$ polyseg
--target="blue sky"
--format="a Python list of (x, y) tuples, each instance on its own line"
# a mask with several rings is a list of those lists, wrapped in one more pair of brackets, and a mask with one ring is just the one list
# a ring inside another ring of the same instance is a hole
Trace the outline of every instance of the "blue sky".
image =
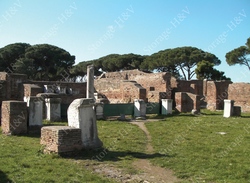
[(207, 1), (193, 0), (188, 1), (180, 0), (80, 0), (0, 0), (0, 48), (12, 43), (21, 42), (33, 44), (31, 45), (46, 43), (58, 46), (70, 52), (71, 54), (76, 56), (76, 63), (94, 59), (110, 54), (115, 53), (121, 54), (132, 53), (144, 55), (149, 55), (168, 48), (172, 48), (184, 46), (193, 46), (212, 53), (216, 55), (223, 63), (215, 68), (225, 72), (226, 76), (231, 78), (235, 82), (250, 82), (250, 71), (244, 66), (228, 66), (225, 59), (225, 54), (233, 49), (245, 44), (248, 37), (250, 37), (250, 0), (211, 0)]

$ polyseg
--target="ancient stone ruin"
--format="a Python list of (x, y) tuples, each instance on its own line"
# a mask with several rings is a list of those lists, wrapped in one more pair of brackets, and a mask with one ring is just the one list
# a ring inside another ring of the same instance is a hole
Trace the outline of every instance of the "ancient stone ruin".
[[(58, 153), (70, 151), (83, 148), (87, 149), (102, 147), (102, 142), (98, 137), (96, 119), (103, 119), (109, 112), (117, 112), (113, 114), (121, 116), (125, 119), (125, 115), (132, 115), (136, 118), (143, 119), (148, 114), (154, 113), (166, 115), (171, 114), (173, 109), (180, 112), (191, 112), (197, 115), (202, 107), (211, 110), (224, 110), (224, 117), (229, 117), (233, 115), (240, 115), (241, 112), (250, 112), (250, 83), (233, 83), (229, 81), (191, 80), (190, 81), (178, 80), (169, 73), (164, 72), (160, 73), (148, 73), (137, 70), (132, 70), (117, 72), (104, 73), (99, 78), (94, 78), (93, 67), (89, 65), (88, 70), (87, 83), (76, 83), (64, 81), (37, 81), (29, 80), (26, 75), (2, 72), (0, 72), (0, 85), (1, 125), (4, 134), (20, 134), (29, 132), (33, 128), (39, 129), (42, 135), (41, 142), (46, 146), (46, 150)], [(59, 121), (68, 119), (68, 127), (43, 127), (42, 122), (45, 118), (50, 121)]]

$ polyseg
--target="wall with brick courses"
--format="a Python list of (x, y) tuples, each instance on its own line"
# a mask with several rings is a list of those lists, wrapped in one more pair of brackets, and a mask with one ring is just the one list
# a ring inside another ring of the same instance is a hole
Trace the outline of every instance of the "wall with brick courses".
[(207, 81), (203, 84), (206, 85), (206, 91), (204, 91), (207, 104), (207, 109), (212, 110), (222, 110), (224, 107), (224, 99), (227, 99), (228, 97), (228, 87), (230, 83), (233, 83), (229, 81)]
[(134, 99), (141, 99), (146, 100), (146, 90), (140, 85), (134, 81), (123, 80), (110, 78), (102, 78), (104, 79), (99, 79), (95, 80), (95, 89), (100, 95), (104, 97), (104, 96), (112, 103), (133, 103)]
[(187, 92), (202, 96), (203, 94), (203, 80), (192, 80), (188, 81), (182, 80), (178, 80), (176, 81), (177, 83), (177, 87), (176, 91), (179, 92)]
[(62, 153), (71, 152), (75, 150), (78, 150), (82, 149), (81, 133), (81, 129), (67, 126), (48, 126), (46, 127), (42, 127), (41, 131), (41, 135), (40, 144), (44, 145), (45, 147), (44, 151), (48, 153), (52, 152), (57, 153)]
[(5, 80), (6, 82), (6, 100), (22, 100), (23, 98), (23, 87), (22, 83), (27, 81), (27, 75), (23, 74), (9, 73), (4, 72), (0, 72), (0, 80)]
[[(53, 86), (53, 87), (55, 94), (58, 86), (66, 88), (66, 94), (59, 94), (59, 98), (62, 98), (62, 104), (69, 104), (74, 100), (78, 98), (85, 98), (86, 96), (86, 83), (73, 83), (67, 82), (49, 81), (31, 81), (23, 84), (24, 86), (24, 95), (27, 96), (35, 96), (39, 93), (44, 92), (44, 85), (49, 85)], [(72, 90), (72, 94), (69, 93), (69, 89), (71, 88)]]
[(243, 112), (250, 112), (250, 83), (233, 83), (229, 85), (228, 92), (228, 99), (233, 100), (235, 101), (234, 105), (237, 106), (241, 106), (242, 113)]
[[(171, 82), (175, 82), (175, 80), (171, 75), (170, 73), (147, 73), (137, 70), (127, 70), (129, 71), (115, 72), (111, 72), (103, 74), (100, 80), (99, 79), (100, 83), (104, 82), (107, 89), (108, 87), (109, 91), (112, 91), (113, 86), (112, 86), (114, 82), (122, 80), (136, 81), (139, 84), (144, 88), (146, 89), (146, 97), (149, 102), (159, 102), (160, 99), (165, 98), (169, 98), (169, 100), (172, 96), (171, 91), (172, 93)], [(96, 90), (99, 91), (101, 90), (99, 89), (104, 87), (96, 87)], [(115, 97), (119, 98), (119, 94)], [(163, 98), (158, 98), (161, 97)]]
[(183, 92), (176, 92), (175, 95), (176, 109), (180, 112), (190, 112), (194, 109), (198, 111), (199, 113), (200, 109), (200, 97), (197, 95), (191, 93)]

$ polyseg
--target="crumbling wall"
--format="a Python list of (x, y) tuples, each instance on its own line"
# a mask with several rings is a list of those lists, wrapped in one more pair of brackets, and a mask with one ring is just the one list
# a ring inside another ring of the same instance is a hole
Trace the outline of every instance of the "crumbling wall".
[(5, 80), (6, 82), (6, 100), (22, 100), (23, 96), (23, 87), (22, 83), (23, 83), (27, 81), (27, 75), (23, 74), (9, 73), (4, 72), (0, 72), (0, 80)]
[(229, 85), (228, 90), (228, 98), (229, 100), (233, 100), (235, 101), (234, 105), (236, 106), (240, 106), (243, 113), (244, 112), (250, 112), (250, 83), (233, 83)]
[[(104, 80), (115, 82), (115, 80), (124, 80), (135, 81), (139, 84), (144, 88), (146, 89), (146, 97), (149, 102), (159, 102), (160, 99), (171, 99), (172, 97), (172, 89), (171, 85), (176, 86), (175, 79), (176, 78), (172, 77), (170, 73), (163, 72), (159, 73), (148, 73), (137, 70), (126, 70), (128, 71), (116, 72), (112, 72), (106, 73), (101, 76), (101, 81), (105, 83), (108, 83)], [(99, 91), (98, 89), (101, 87), (98, 87), (97, 91)]]
[(102, 96), (107, 98), (111, 103), (133, 103), (134, 99), (141, 99), (146, 100), (146, 89), (141, 86), (141, 85), (134, 81), (123, 80), (112, 78), (106, 78), (102, 79), (99, 79), (95, 80), (95, 88), (98, 93)]

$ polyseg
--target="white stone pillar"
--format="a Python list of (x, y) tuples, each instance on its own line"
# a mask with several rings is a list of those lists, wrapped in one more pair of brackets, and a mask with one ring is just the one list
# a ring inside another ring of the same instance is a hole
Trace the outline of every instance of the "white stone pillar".
[(226, 117), (227, 118), (232, 116), (233, 114), (234, 101), (232, 100), (224, 100), (224, 112), (223, 117)]
[(99, 119), (103, 119), (104, 117), (103, 112), (104, 104), (102, 103), (96, 103), (95, 106), (96, 118)]
[(78, 99), (75, 99), (70, 105), (67, 112), (68, 120), (68, 125), (72, 127), (79, 128), (81, 129), (81, 136), (84, 150), (85, 149), (93, 149), (102, 147), (103, 143), (101, 141), (98, 137), (97, 127), (96, 120), (96, 116), (94, 108), (95, 103), (94, 99), (86, 98), (82, 98)]
[(30, 96), (27, 104), (29, 107), (29, 126), (42, 126), (43, 116), (43, 99), (42, 101), (41, 97), (38, 97)]
[(47, 98), (45, 99), (46, 109), (46, 119), (50, 121), (57, 121), (61, 120), (61, 98)]
[(163, 115), (172, 114), (172, 104), (173, 100), (171, 99), (161, 99), (162, 105), (161, 114)]
[(135, 118), (139, 118), (146, 119), (146, 104), (143, 99), (134, 99), (134, 116)]
[(87, 85), (86, 98), (93, 98), (94, 100), (94, 67), (93, 65), (89, 65), (88, 67), (87, 65)]

